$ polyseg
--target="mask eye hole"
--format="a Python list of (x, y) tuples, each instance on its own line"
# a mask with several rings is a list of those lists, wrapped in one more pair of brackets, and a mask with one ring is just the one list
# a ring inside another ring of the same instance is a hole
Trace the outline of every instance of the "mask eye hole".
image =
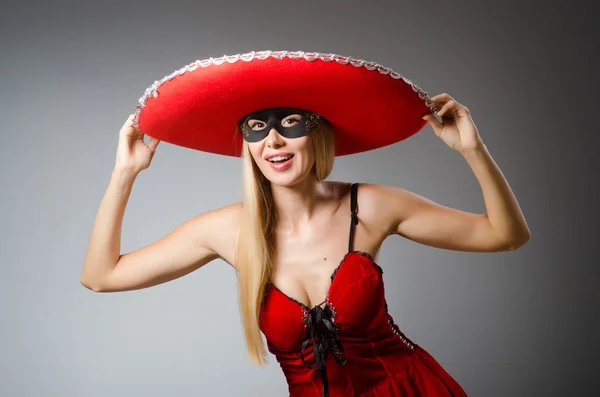
[(287, 127), (292, 127), (298, 124), (301, 120), (301, 115), (297, 114), (295, 114), (287, 117), (282, 120), (282, 126)]
[(256, 120), (249, 120), (247, 124), (253, 131), (259, 131), (263, 130), (266, 126), (266, 123), (262, 122), (264, 121)]

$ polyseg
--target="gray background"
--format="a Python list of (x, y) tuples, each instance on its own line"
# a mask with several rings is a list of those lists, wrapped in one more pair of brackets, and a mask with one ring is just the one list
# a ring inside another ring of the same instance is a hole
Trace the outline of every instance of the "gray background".
[[(470, 108), (480, 134), (516, 194), (532, 232), (531, 241), (513, 253), (473, 253), (438, 250), (394, 236), (385, 242), (379, 262), (384, 269), (389, 310), (407, 336), (428, 350), (472, 396), (587, 396), (599, 393), (596, 356), (599, 352), (597, 229), (598, 127), (592, 115), (597, 114), (598, 78), (597, 35), (590, 3), (504, 2), (295, 1), (167, 2), (3, 2), (0, 17), (1, 48), (0, 243), (0, 396), (286, 396), (287, 384), (273, 355), (267, 367), (252, 366), (247, 360), (239, 318), (235, 274), (223, 261), (215, 261), (188, 276), (150, 289), (110, 294), (95, 294), (80, 285), (79, 278), (91, 228), (114, 165), (118, 132), (148, 85), (194, 60), (264, 49), (330, 52), (382, 63), (409, 78), (432, 96), (445, 91)], [(121, 251), (128, 252), (153, 242), (196, 214), (240, 200), (240, 161), (161, 143), (151, 166), (136, 180), (124, 220)], [(463, 157), (447, 147), (428, 127), (404, 142), (371, 152), (337, 159), (331, 179), (377, 183), (402, 187), (440, 203), (471, 212), (486, 212), (480, 188)]]

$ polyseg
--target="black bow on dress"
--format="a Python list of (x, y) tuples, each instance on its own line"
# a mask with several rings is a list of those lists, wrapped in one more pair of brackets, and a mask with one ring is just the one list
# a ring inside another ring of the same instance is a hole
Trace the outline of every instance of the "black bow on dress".
[[(326, 361), (328, 354), (330, 348), (333, 352), (335, 360), (341, 365), (346, 364), (347, 359), (342, 346), (336, 335), (338, 327), (332, 320), (332, 313), (328, 305), (323, 308), (320, 306), (316, 306), (309, 311), (307, 322), (307, 338), (303, 341), (302, 348), (300, 353), (303, 365), (311, 369), (317, 369), (322, 381), (323, 390), (322, 393), (323, 397), (329, 397), (329, 388), (326, 367)], [(303, 352), (311, 340), (316, 363), (315, 367), (308, 366), (304, 359)]]

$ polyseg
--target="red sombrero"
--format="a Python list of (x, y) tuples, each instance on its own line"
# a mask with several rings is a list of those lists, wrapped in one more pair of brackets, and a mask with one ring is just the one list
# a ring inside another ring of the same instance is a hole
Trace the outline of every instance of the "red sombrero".
[(336, 156), (362, 152), (385, 146), (405, 139), (420, 131), (427, 122), (421, 117), (428, 112), (436, 113), (435, 105), (427, 93), (398, 73), (376, 63), (333, 54), (281, 51), (255, 51), (245, 54), (198, 60), (157, 81), (147, 89), (138, 102), (133, 123), (144, 133), (165, 142), (202, 151), (232, 156), (241, 156), (242, 138), (237, 129), (240, 120), (249, 113), (268, 108), (289, 107), (308, 110), (319, 114), (332, 123), (335, 129)]

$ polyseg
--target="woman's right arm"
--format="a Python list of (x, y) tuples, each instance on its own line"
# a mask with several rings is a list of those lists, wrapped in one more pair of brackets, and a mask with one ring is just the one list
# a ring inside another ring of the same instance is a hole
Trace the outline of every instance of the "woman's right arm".
[(102, 200), (95, 219), (80, 278), (81, 284), (95, 292), (107, 292), (122, 291), (145, 288), (172, 280), (189, 273), (216, 258), (221, 258), (232, 265), (235, 238), (241, 205), (237, 203), (198, 215), (182, 224), (160, 240), (127, 254), (120, 254), (120, 245), (122, 222), (125, 210), (135, 179), (140, 171), (148, 167), (159, 141), (153, 139), (147, 146), (143, 141), (143, 134), (131, 126), (132, 114), (121, 130), (117, 155), (117, 162), (107, 190)]
[(239, 203), (198, 215), (182, 224), (161, 239), (134, 251), (121, 255), (120, 250), (122, 219), (134, 178), (129, 174), (115, 171), (97, 214), (92, 231), (80, 279), (82, 285), (96, 292), (109, 292), (124, 291), (145, 288), (170, 281), (192, 272), (214, 259), (220, 258), (231, 264), (233, 260), (235, 233), (241, 207)]

